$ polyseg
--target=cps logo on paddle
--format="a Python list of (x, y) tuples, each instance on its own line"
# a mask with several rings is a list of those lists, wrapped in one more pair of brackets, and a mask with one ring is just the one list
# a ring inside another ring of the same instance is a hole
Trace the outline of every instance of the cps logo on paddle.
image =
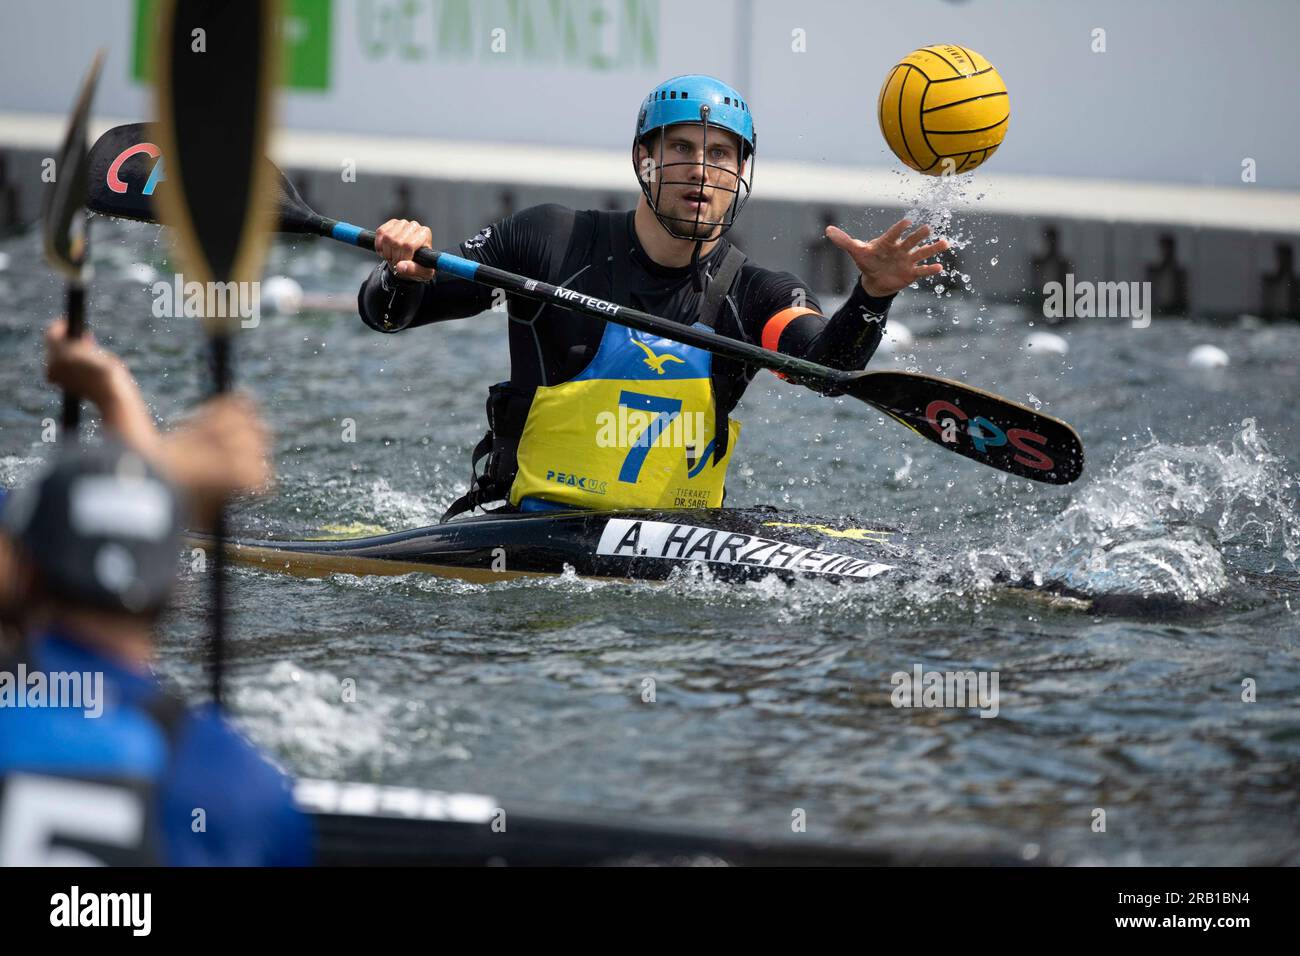
[[(983, 416), (970, 417), (959, 407), (945, 400), (939, 399), (930, 402), (926, 408), (926, 419), (945, 444), (957, 444), (960, 435), (966, 435), (978, 455), (988, 455), (991, 450), (1009, 445), (1017, 451), (1012, 460), (1026, 467), (1049, 472), (1055, 468), (1055, 462), (1039, 446), (1047, 444), (1046, 437), (1025, 428), (1012, 428), (1004, 430)], [(967, 422), (965, 430), (959, 427), (958, 422)]]
[(153, 164), (141, 194), (150, 197), (154, 192), (158, 183), (165, 181), (164, 166), (160, 148), (154, 143), (142, 142), (130, 146), (120, 152), (108, 167), (105, 178), (106, 185), (113, 192), (120, 195), (128, 193), (129, 183), (121, 178), (122, 170), (127, 161), (138, 155), (142, 155), (158, 161)]

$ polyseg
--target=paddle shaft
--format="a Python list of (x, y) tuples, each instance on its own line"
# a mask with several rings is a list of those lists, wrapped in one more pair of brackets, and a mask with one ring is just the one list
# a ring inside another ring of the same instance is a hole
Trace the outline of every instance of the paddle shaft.
[[(688, 325), (426, 247), (416, 250), (413, 261), (452, 276), (552, 304), (647, 333), (691, 345), (732, 360), (780, 372), (791, 381), (825, 393), (850, 395), (881, 411), (928, 440), (991, 467), (1034, 480), (1062, 484), (1076, 480), (1082, 469), (1082, 446), (1069, 426), (990, 393), (945, 380), (899, 372), (842, 371), (721, 335), (701, 325)], [(299, 224), (310, 232), (373, 251), (376, 233), (309, 212), (303, 217)], [(963, 429), (939, 427), (937, 415), (943, 410), (963, 423)], [(1016, 427), (999, 428), (992, 419), (1010, 414)], [(981, 410), (966, 416), (957, 401), (979, 405)], [(1027, 440), (1034, 443), (1030, 449), (1016, 443)], [(926, 396), (919, 402), (918, 386)]]
[[(224, 508), (218, 508), (213, 518), (212, 532), (219, 545), (210, 553), (211, 619), (212, 629), (210, 675), (212, 698), (216, 705), (222, 706), (226, 650), (226, 630), (227, 608), (225, 581), (227, 560), (223, 543), (227, 532)], [(210, 339), (210, 343), (214, 392), (219, 395), (229, 392), (232, 384), (232, 351), (228, 334), (215, 334)]]
[[(703, 349), (725, 358), (778, 371), (800, 384), (831, 387), (846, 384), (862, 373), (845, 372), (718, 334), (702, 326), (690, 326), (581, 293), (426, 247), (416, 251), (414, 262), (437, 271), (493, 288), (502, 288), (528, 298), (546, 302), (643, 332), (656, 335)], [(376, 233), (347, 223), (321, 217), (316, 229), (319, 235), (372, 251), (375, 247)]]
[[(81, 338), (86, 329), (86, 264), (89, 260), (90, 238), (90, 217), (82, 210), (82, 237), (75, 263), (75, 276), (66, 283), (66, 335), (69, 341)], [(62, 419), (63, 434), (75, 438), (79, 429), (81, 414), (80, 396), (70, 392), (64, 392)]]
[[(85, 326), (85, 285), (82, 279), (68, 281), (66, 293), (66, 334), (69, 341), (78, 339), (82, 336)], [(75, 436), (78, 431), (80, 422), (80, 397), (68, 390), (63, 396), (62, 425), (63, 434), (67, 436)]]

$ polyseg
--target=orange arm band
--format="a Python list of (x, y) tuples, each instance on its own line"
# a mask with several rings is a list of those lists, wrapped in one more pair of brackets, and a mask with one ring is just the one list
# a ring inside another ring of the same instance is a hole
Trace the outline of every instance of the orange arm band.
[[(775, 314), (764, 324), (761, 337), (761, 347), (774, 351), (779, 351), (779, 342), (781, 335), (790, 322), (799, 316), (807, 314), (820, 315), (816, 310), (804, 307), (795, 307), (791, 306)], [(784, 380), (786, 376), (778, 372), (776, 375)]]

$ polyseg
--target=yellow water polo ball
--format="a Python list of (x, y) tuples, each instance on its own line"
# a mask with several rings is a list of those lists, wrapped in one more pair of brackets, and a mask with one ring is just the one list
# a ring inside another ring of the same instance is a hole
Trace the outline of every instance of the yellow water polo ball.
[(898, 62), (889, 73), (879, 94), (878, 117), (883, 136), (894, 153), (909, 167), (929, 175), (967, 173), (982, 164), (1001, 145), (1009, 123), (1009, 101), (1006, 86), (995, 68), (979, 53), (958, 45), (940, 44), (917, 49)]

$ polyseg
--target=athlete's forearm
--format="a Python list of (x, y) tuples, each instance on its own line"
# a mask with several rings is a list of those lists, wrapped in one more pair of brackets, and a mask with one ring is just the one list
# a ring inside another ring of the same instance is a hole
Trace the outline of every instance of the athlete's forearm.
[(464, 280), (446, 276), (424, 283), (398, 279), (382, 262), (363, 283), (358, 296), (358, 310), (364, 322), (376, 330), (389, 333), (441, 321), (472, 316), (491, 307), (492, 290)]
[(147, 455), (154, 453), (159, 439), (152, 417), (136, 382), (120, 357), (96, 344), (92, 336), (68, 338), (66, 319), (60, 317), (50, 322), (45, 337), (47, 380), (70, 394), (84, 398), (98, 409), (105, 426), (127, 445)]
[(820, 332), (804, 346), (804, 358), (830, 367), (848, 371), (863, 369), (879, 346), (887, 318), (888, 311), (894, 296), (879, 298), (870, 296), (861, 288), (861, 283), (855, 282), (852, 294), (826, 323)]
[(125, 365), (121, 363), (115, 370), (103, 392), (93, 395), (91, 399), (99, 410), (105, 428), (116, 435), (123, 443), (147, 456), (155, 456), (161, 443), (161, 438), (139, 388)]

